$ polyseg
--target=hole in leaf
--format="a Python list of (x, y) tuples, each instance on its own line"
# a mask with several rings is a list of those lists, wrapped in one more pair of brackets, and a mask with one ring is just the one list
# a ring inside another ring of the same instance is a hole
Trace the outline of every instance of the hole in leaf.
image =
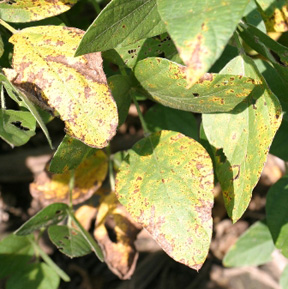
[(25, 131), (29, 131), (29, 128), (22, 126), (22, 122), (20, 121), (14, 121), (16, 122), (11, 122), (12, 125), (13, 123), (13, 125), (21, 130)]
[(222, 147), (221, 149), (217, 149), (215, 155), (217, 157), (218, 157), (221, 163), (224, 163), (227, 159), (224, 153)]
[(194, 98), (195, 97), (198, 97), (200, 95), (197, 93), (193, 93)]

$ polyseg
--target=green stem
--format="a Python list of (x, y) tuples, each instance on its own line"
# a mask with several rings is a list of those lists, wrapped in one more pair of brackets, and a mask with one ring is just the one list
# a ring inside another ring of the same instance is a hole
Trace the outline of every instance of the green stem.
[(1, 101), (1, 107), (2, 109), (6, 109), (5, 99), (3, 85), (1, 85), (1, 98), (0, 103)]
[(239, 38), (239, 36), (237, 32), (235, 32), (233, 36), (233, 39), (235, 43), (237, 48), (240, 55), (245, 55), (245, 51)]
[(136, 95), (132, 95), (132, 98), (137, 110), (137, 111), (141, 124), (144, 131), (144, 135), (147, 136), (151, 133), (150, 132), (149, 129), (148, 129), (142, 113), (137, 100), (135, 96)]
[(72, 210), (73, 206), (73, 193), (75, 182), (75, 170), (71, 170), (70, 173), (69, 188), (69, 206)]
[(35, 241), (31, 239), (30, 242), (32, 243), (34, 250), (34, 251), (38, 252), (41, 257), (47, 265), (55, 271), (59, 276), (61, 278), (66, 282), (68, 282), (70, 281), (70, 277), (59, 267), (55, 264), (53, 260), (47, 255)]
[(99, 14), (101, 11), (101, 9), (98, 3), (94, 0), (92, 0), (88, 1), (92, 4), (97, 14)]
[(13, 34), (17, 33), (17, 30), (15, 29), (3, 20), (1, 18), (0, 20), (0, 24), (6, 28), (7, 29)]

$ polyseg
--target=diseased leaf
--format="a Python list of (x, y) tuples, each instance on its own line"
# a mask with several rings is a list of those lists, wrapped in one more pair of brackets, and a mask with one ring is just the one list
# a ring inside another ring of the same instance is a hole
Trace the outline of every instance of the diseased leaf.
[(242, 215), (246, 209), (250, 201), (253, 189), (257, 183), (261, 174), (271, 144), (276, 132), (280, 125), (282, 120), (281, 107), (278, 100), (267, 86), (264, 79), (251, 59), (247, 56), (239, 56), (228, 63), (221, 73), (240, 74), (254, 79), (262, 84), (252, 91), (248, 98), (237, 106), (231, 113), (205, 114), (202, 117), (204, 130), (210, 144), (214, 152), (214, 157), (216, 174), (222, 188), (226, 209), (233, 222), (236, 222)]
[(249, 0), (237, 0), (239, 1), (229, 0), (224, 1), (218, 0), (203, 1), (191, 0), (183, 0), (180, 2), (173, 0), (157, 0), (157, 5), (160, 16), (167, 26), (167, 31), (171, 36), (177, 48), (182, 59), (187, 66), (186, 72), (188, 85), (191, 86), (195, 83), (207, 72), (214, 62), (218, 59), (232, 35), (244, 13)]
[[(90, 198), (94, 194), (96, 190), (100, 188), (107, 174), (108, 166), (108, 162), (106, 154), (100, 150), (94, 151), (93, 149), (75, 170), (75, 181), (72, 196), (73, 204), (78, 204)], [(49, 204), (55, 202), (60, 202), (69, 203), (70, 188), (69, 190), (70, 171), (65, 170), (65, 172), (61, 174), (51, 174), (45, 170), (37, 176), (33, 183), (30, 184), (30, 191), (32, 196), (40, 201), (44, 204)]]
[(133, 218), (145, 228), (159, 244), (168, 255), (177, 261), (197, 270), (200, 269), (208, 253), (212, 231), (212, 224), (211, 211), (213, 204), (213, 171), (211, 159), (203, 147), (198, 143), (180, 133), (168, 131), (154, 133), (135, 144), (121, 165), (120, 170), (116, 177), (116, 194), (119, 200), (126, 208)]
[(32, 217), (17, 230), (16, 230), (14, 234), (18, 236), (24, 236), (29, 234), (44, 227), (47, 227), (51, 225), (56, 224), (60, 222), (65, 218), (67, 217), (69, 208), (68, 205), (61, 203), (55, 203), (46, 207)]
[[(112, 272), (117, 275), (121, 279), (130, 279), (135, 269), (138, 257), (138, 253), (134, 245), (137, 235), (142, 228), (139, 224), (132, 220), (126, 209), (119, 202), (113, 192), (102, 196), (96, 219), (95, 225), (94, 236), (98, 243), (104, 253), (106, 263)], [(114, 231), (116, 240), (113, 240), (108, 232), (109, 229)], [(113, 226), (109, 227), (110, 226), (106, 223), (113, 220)]]
[(27, 265), (28, 261), (32, 258), (34, 252), (33, 247), (29, 239), (32, 236), (16, 236), (13, 234), (8, 235), (8, 236), (1, 240), (0, 245), (0, 278), (2, 279), (16, 273), (16, 272), (20, 270)]
[(249, 228), (236, 242), (229, 250), (225, 256), (223, 260), (224, 266), (228, 267), (251, 266), (256, 266), (264, 264), (272, 260), (272, 256), (271, 255), (275, 248), (270, 231), (269, 230), (265, 221), (258, 221)]
[(74, 28), (55, 26), (38, 26), (23, 29), (12, 36), (9, 41), (14, 44), (13, 65), (14, 70), (5, 69), (4, 72), (14, 84), (26, 91), (26, 94), (39, 104), (57, 111), (62, 119), (65, 123), (66, 130), (69, 135), (80, 140), (89, 146), (101, 148), (106, 146), (110, 140), (115, 135), (118, 122), (117, 108), (108, 87), (105, 75), (102, 68), (102, 59), (100, 53), (95, 53), (75, 58), (73, 56), (77, 46), (84, 32), (78, 29)]
[(48, 232), (49, 236), (50, 239), (57, 248), (64, 254), (70, 257), (71, 258), (83, 256), (88, 254), (92, 251), (90, 246), (82, 235), (79, 231), (73, 228), (69, 228), (68, 226), (60, 225), (62, 226), (57, 225), (53, 225), (48, 228)]
[(152, 132), (156, 132), (162, 130), (169, 130), (179, 132), (196, 140), (198, 139), (198, 127), (196, 119), (192, 113), (173, 109), (163, 106), (160, 104), (156, 104), (145, 113), (144, 118), (147, 124), (148, 129)]
[[(49, 168), (49, 172), (56, 173), (60, 174), (76, 168), (77, 168), (87, 155), (92, 149), (83, 143), (76, 139), (72, 138), (67, 135), (66, 134), (61, 143), (58, 147), (50, 163)], [(71, 158), (72, 154), (74, 156)]]
[(250, 93), (259, 83), (251, 78), (245, 77), (238, 75), (224, 75), (207, 73), (197, 82), (191, 88), (187, 89), (187, 83), (185, 73), (185, 67), (169, 60), (160, 58), (148, 58), (137, 63), (135, 70), (135, 75), (140, 83), (151, 95), (153, 99), (162, 104), (169, 107), (182, 110), (203, 113), (230, 111), (247, 97)]
[(1, 109), (0, 112), (0, 137), (8, 143), (13, 147), (16, 146), (20, 146), (28, 142), (31, 137), (35, 135), (36, 121), (30, 112), (22, 111), (7, 110)]
[(267, 219), (267, 223), (271, 233), (274, 242), (277, 248), (280, 249), (282, 254), (286, 257), (288, 257), (288, 221), (287, 223), (288, 215), (287, 207), (288, 197), (288, 176), (286, 175), (270, 188), (267, 196), (266, 209)]
[(136, 42), (141, 39), (148, 38), (165, 32), (165, 26), (158, 13), (156, 5), (156, 0), (112, 0), (101, 12), (99, 15), (87, 30), (76, 52), (76, 56), (93, 52), (106, 50), (127, 45)]
[(65, 12), (71, 8), (78, 0), (56, 0), (52, 1), (42, 0), (23, 0), (19, 1), (11, 0), (13, 1), (5, 0), (0, 3), (0, 18), (6, 21), (11, 22), (27, 22), (36, 21), (57, 15)]

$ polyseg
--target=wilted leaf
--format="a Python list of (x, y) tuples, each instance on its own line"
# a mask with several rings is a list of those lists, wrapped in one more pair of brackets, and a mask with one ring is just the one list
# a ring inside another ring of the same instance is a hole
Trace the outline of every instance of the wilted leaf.
[(46, 207), (32, 217), (25, 223), (16, 231), (15, 232), (16, 235), (21, 236), (27, 235), (31, 233), (44, 227), (47, 227), (51, 225), (56, 224), (60, 222), (65, 218), (67, 217), (69, 208), (68, 205), (61, 203), (55, 203)]
[[(74, 169), (79, 166), (82, 161), (84, 160), (87, 155), (92, 149), (83, 143), (76, 139), (72, 138), (67, 135), (66, 134), (64, 138), (58, 147), (50, 163), (49, 167), (49, 171), (53, 173), (58, 173), (58, 174), (66, 172), (70, 170)], [(70, 156), (73, 155), (73, 158)]]
[(1, 1), (0, 8), (0, 18), (6, 21), (11, 22), (27, 22), (36, 21), (57, 15), (65, 12), (71, 8), (78, 0), (55, 0), (51, 1), (43, 0), (25, 0), (17, 1), (13, 0), (9, 1), (10, 0), (5, 0)]
[(272, 257), (271, 255), (275, 248), (273, 242), (271, 234), (267, 226), (266, 222), (258, 221), (249, 228), (236, 242), (229, 250), (225, 256), (223, 260), (224, 266), (228, 267), (251, 266), (256, 266), (264, 264), (270, 261)]
[(228, 0), (224, 1), (220, 0), (200, 1), (182, 0), (180, 5), (178, 1), (172, 0), (157, 0), (158, 11), (162, 19), (167, 26), (167, 30), (171, 36), (177, 48), (182, 59), (187, 66), (186, 72), (188, 85), (191, 86), (199, 80), (209, 69), (221, 54), (225, 46), (231, 37), (237, 25), (244, 13), (249, 0)]
[(212, 231), (212, 224), (211, 211), (213, 204), (213, 171), (211, 159), (203, 147), (194, 140), (187, 137), (180, 133), (169, 131), (163, 131), (152, 134), (135, 144), (121, 165), (120, 170), (116, 178), (116, 193), (119, 200), (126, 208), (133, 218), (142, 224), (168, 255), (177, 261), (197, 270), (200, 269), (208, 253)]
[(80, 140), (89, 146), (101, 148), (106, 146), (110, 139), (115, 135), (118, 122), (117, 108), (108, 87), (105, 75), (102, 68), (102, 60), (100, 52), (74, 58), (74, 53), (84, 32), (78, 29), (74, 28), (55, 26), (38, 26), (23, 29), (15, 34), (10, 38), (10, 42), (14, 44), (13, 65), (14, 70), (5, 69), (4, 72), (13, 83), (24, 89), (29, 97), (33, 97), (34, 100), (57, 111), (62, 119), (65, 123), (66, 130), (69, 135)]
[(269, 191), (267, 197), (266, 207), (267, 219), (267, 223), (273, 238), (273, 240), (277, 248), (281, 250), (282, 254), (288, 258), (288, 224), (287, 220), (288, 216), (287, 206), (288, 198), (288, 176), (285, 176), (272, 186)]
[[(72, 196), (73, 204), (77, 204), (89, 199), (101, 185), (106, 176), (108, 168), (108, 163), (106, 154), (100, 150), (98, 151), (92, 151), (85, 159), (75, 170), (75, 181)], [(60, 202), (69, 203), (69, 189), (70, 171), (60, 174), (52, 174), (46, 171), (45, 171), (36, 176), (35, 182), (30, 184), (30, 191), (33, 197), (40, 200), (43, 204), (49, 204), (55, 202)]]
[(30, 112), (22, 111), (6, 110), (0, 109), (0, 137), (8, 143), (13, 147), (16, 146), (20, 146), (26, 143), (31, 137), (35, 135), (36, 121)]
[(169, 130), (179, 132), (196, 140), (198, 139), (198, 125), (196, 119), (192, 113), (178, 110), (163, 106), (160, 104), (155, 104), (145, 113), (144, 118), (147, 124), (147, 126), (150, 132), (156, 132), (162, 130)]
[(157, 10), (156, 0), (113, 0), (103, 9), (99, 15), (87, 30), (77, 50), (76, 55), (81, 55), (87, 53), (98, 51), (103, 51), (117, 47), (122, 45), (126, 46), (139, 40), (144, 38), (148, 38), (165, 32), (165, 26), (160, 17)]
[[(95, 238), (98, 242), (103, 251), (105, 257), (105, 261), (112, 272), (122, 279), (129, 279), (132, 275), (135, 269), (136, 263), (138, 256), (134, 243), (137, 235), (142, 228), (142, 227), (133, 221), (126, 210), (118, 201), (114, 193), (111, 193), (102, 197), (96, 219), (94, 234)], [(107, 227), (115, 233), (116, 240), (111, 239), (108, 233)]]
[(78, 230), (62, 225), (61, 226), (57, 225), (53, 225), (48, 228), (48, 230), (49, 238), (60, 251), (71, 258), (83, 256), (88, 254), (92, 251), (90, 246), (89, 244)]
[(16, 236), (13, 234), (8, 235), (8, 236), (1, 240), (0, 245), (0, 278), (2, 279), (16, 273), (16, 272), (20, 270), (27, 265), (28, 261), (32, 258), (34, 252), (33, 247), (29, 239), (32, 236)]
[(281, 107), (278, 100), (268, 87), (252, 60), (246, 56), (239, 56), (231, 61), (220, 73), (242, 74), (240, 75), (251, 77), (262, 84), (252, 91), (248, 98), (240, 104), (230, 113), (204, 114), (202, 117), (204, 130), (210, 144), (214, 152), (214, 157), (216, 169), (216, 174), (222, 188), (226, 209), (233, 222), (236, 222), (242, 215), (246, 209), (250, 201), (253, 189), (257, 183), (261, 174), (271, 144), (276, 132), (280, 125), (282, 120)]
[[(83, 205), (77, 209), (75, 213), (75, 216), (80, 223), (86, 231), (89, 231), (91, 226), (92, 220), (96, 218), (95, 217), (97, 213), (98, 208), (93, 206), (94, 205)], [(101, 191), (101, 187), (97, 192), (97, 194), (98, 196), (98, 192)]]
[(202, 113), (219, 112), (227, 111), (231, 110), (248, 96), (258, 83), (250, 78), (237, 75), (224, 75), (207, 73), (195, 84), (191, 88), (187, 89), (187, 83), (185, 73), (185, 67), (169, 60), (161, 58), (148, 58), (137, 63), (135, 70), (135, 75), (140, 83), (151, 95), (153, 99), (166, 106), (173, 108), (182, 110)]

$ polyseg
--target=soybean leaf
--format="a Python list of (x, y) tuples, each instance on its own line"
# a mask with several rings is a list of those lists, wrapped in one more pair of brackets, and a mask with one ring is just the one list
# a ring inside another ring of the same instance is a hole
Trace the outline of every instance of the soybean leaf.
[(204, 1), (190, 0), (182, 0), (180, 5), (178, 1), (170, 0), (157, 0), (158, 11), (162, 19), (167, 26), (167, 31), (171, 36), (179, 52), (180, 56), (187, 67), (186, 72), (188, 85), (191, 86), (199, 80), (209, 69), (212, 65), (219, 57), (232, 35), (244, 13), (249, 0), (241, 0), (237, 1), (229, 0), (225, 1), (217, 0), (212, 0), (208, 2)]
[(87, 30), (76, 52), (76, 56), (97, 51), (103, 51), (114, 48), (128, 45), (144, 38), (148, 38), (165, 32), (165, 26), (158, 13), (156, 6), (156, 0), (112, 0), (101, 12), (99, 15)]
[(207, 73), (189, 89), (187, 89), (187, 83), (185, 73), (185, 67), (169, 60), (160, 58), (147, 58), (137, 63), (135, 70), (135, 75), (140, 83), (151, 95), (153, 99), (162, 104), (169, 107), (182, 110), (203, 113), (231, 111), (237, 105), (245, 99), (255, 87), (258, 83), (251, 78), (241, 76), (243, 75), (215, 74)]
[(288, 221), (287, 223), (288, 215), (287, 209), (288, 195), (288, 176), (285, 176), (270, 188), (267, 196), (266, 209), (267, 219), (267, 223), (271, 233), (274, 242), (277, 248), (281, 250), (282, 254), (286, 257), (288, 257)]
[(0, 127), (0, 137), (8, 143), (13, 147), (16, 146), (20, 146), (26, 143), (31, 137), (35, 135), (36, 122), (35, 119), (30, 112), (22, 111), (7, 110), (1, 109), (0, 112), (0, 123), (2, 124)]
[(144, 118), (147, 124), (148, 129), (152, 132), (156, 132), (162, 130), (170, 130), (174, 131), (179, 132), (196, 140), (198, 139), (198, 127), (197, 122), (195, 118), (191, 112), (187, 112), (178, 110), (163, 106), (160, 104), (156, 104), (145, 113)]
[(280, 158), (285, 161), (288, 161), (288, 151), (286, 145), (288, 142), (288, 120), (284, 119), (283, 120), (279, 129), (276, 134), (270, 149), (270, 153)]
[(36, 230), (41, 229), (39, 228), (47, 227), (51, 225), (56, 224), (60, 222), (65, 218), (66, 218), (68, 214), (67, 211), (69, 207), (66, 204), (62, 203), (55, 203), (46, 207), (39, 212), (34, 216), (32, 217), (17, 230), (16, 230), (14, 234), (18, 236), (24, 236), (29, 234)]
[(1, 240), (0, 245), (0, 278), (9, 277), (7, 276), (12, 275), (26, 266), (28, 262), (32, 257), (34, 252), (33, 247), (28, 239), (32, 236), (17, 236), (10, 234), (5, 238)]
[(108, 83), (110, 88), (112, 92), (113, 97), (116, 102), (118, 110), (119, 120), (119, 126), (123, 124), (125, 121), (128, 114), (129, 109), (131, 102), (130, 89), (131, 91), (132, 86), (131, 82), (128, 76), (120, 75), (114, 75), (110, 77), (109, 76)]
[(48, 227), (48, 230), (49, 238), (60, 251), (71, 258), (83, 256), (88, 254), (92, 251), (90, 246), (89, 244), (79, 231), (74, 228), (71, 228), (67, 226), (61, 225), (62, 226), (55, 225)]
[[(75, 170), (74, 173), (74, 186), (72, 192), (72, 200), (73, 204), (77, 204), (83, 202), (88, 199), (101, 187), (102, 183), (106, 177), (108, 169), (108, 162), (106, 154), (100, 150), (91, 150)], [(71, 172), (64, 168), (64, 173), (58, 174), (52, 174), (46, 171), (46, 170), (37, 175), (34, 181), (30, 185), (30, 192), (33, 197), (45, 205), (55, 202), (62, 202), (69, 203), (71, 190), (69, 184), (71, 177)]]
[(103, 71), (101, 53), (95, 53), (79, 57), (74, 59), (74, 52), (84, 32), (75, 28), (56, 26), (37, 26), (23, 29), (15, 34), (10, 38), (10, 42), (14, 44), (13, 65), (14, 70), (5, 69), (4, 72), (17, 86), (22, 88), (32, 97), (43, 105), (57, 111), (62, 119), (65, 123), (66, 130), (69, 135), (80, 140), (91, 147), (101, 148), (106, 146), (110, 140), (115, 134), (118, 123), (118, 119), (117, 108), (108, 87), (106, 77)]
[(152, 134), (135, 144), (121, 165), (120, 170), (116, 177), (116, 194), (119, 200), (126, 208), (133, 218), (145, 228), (159, 244), (168, 255), (177, 261), (197, 270), (200, 269), (207, 255), (211, 239), (212, 227), (211, 211), (213, 204), (213, 170), (211, 160), (208, 154), (200, 144), (180, 133), (169, 131), (161, 131)]
[(36, 21), (57, 15), (65, 12), (71, 8), (78, 0), (60, 0), (54, 1), (36, 0), (27, 0), (17, 1), (11, 0), (13, 1), (3, 1), (0, 4), (0, 18), (6, 21), (11, 22), (27, 22)]
[(242, 215), (246, 209), (250, 201), (253, 189), (257, 183), (261, 174), (271, 144), (276, 132), (280, 125), (282, 120), (281, 107), (278, 100), (268, 87), (252, 60), (247, 56), (243, 55), (237, 57), (227, 64), (221, 73), (241, 74), (254, 79), (262, 84), (252, 91), (248, 98), (237, 106), (231, 113), (205, 114), (202, 117), (204, 130), (210, 144), (214, 152), (215, 171), (222, 188), (226, 209), (233, 222), (236, 222)]
[(3, 40), (1, 34), (0, 37), (0, 56), (1, 58), (4, 52), (4, 45)]
[(34, 117), (41, 128), (43, 132), (46, 137), (49, 144), (51, 148), (53, 148), (51, 140), (49, 134), (48, 130), (38, 110), (34, 104), (25, 94), (20, 91), (15, 87), (10, 82), (4, 75), (0, 73), (0, 80), (5, 88), (8, 94), (20, 107), (24, 107), (28, 109)]
[(283, 271), (280, 277), (280, 285), (282, 289), (284, 289), (288, 288), (288, 266), (287, 264)]
[[(49, 171), (59, 174), (66, 172), (70, 170), (74, 169), (80, 165), (80, 164), (92, 149), (80, 141), (76, 139), (72, 138), (67, 135), (66, 134), (64, 138), (58, 147), (50, 163), (49, 167)], [(71, 159), (71, 154), (73, 156)]]
[(225, 256), (223, 260), (224, 266), (229, 267), (252, 266), (256, 266), (264, 264), (271, 261), (271, 257), (272, 253), (275, 248), (270, 231), (269, 230), (265, 221), (258, 221), (249, 228), (236, 242), (229, 250)]
[(265, 24), (263, 20), (260, 12), (257, 5), (256, 0), (251, 0), (248, 4), (245, 11), (245, 18), (246, 22), (257, 27), (257, 28), (265, 33), (266, 33), (266, 29)]
[(280, 9), (286, 4), (286, 0), (276, 0), (278, 1), (272, 0), (256, 0), (257, 3), (261, 8), (265, 14), (266, 15), (269, 17), (270, 16), (272, 16), (276, 8)]
[(44, 263), (35, 263), (33, 264), (29, 264), (17, 272), (14, 273), (8, 280), (6, 286), (7, 289), (18, 289), (27, 288), (48, 289), (46, 288), (53, 289), (57, 289), (60, 282), (60, 278), (57, 273)]

